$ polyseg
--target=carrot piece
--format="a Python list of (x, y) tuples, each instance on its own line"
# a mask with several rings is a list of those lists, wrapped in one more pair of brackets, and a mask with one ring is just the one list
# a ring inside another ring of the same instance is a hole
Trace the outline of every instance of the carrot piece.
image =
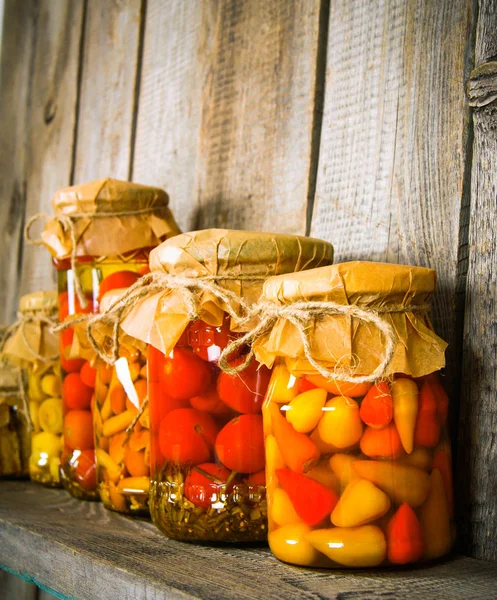
[(448, 505), (449, 509), (449, 513), (452, 518), (454, 515), (454, 493), (453, 488), (452, 465), (450, 455), (443, 449), (436, 451), (433, 462), (433, 469), (438, 469), (440, 472), (442, 477)]
[(363, 422), (371, 427), (378, 428), (385, 427), (391, 422), (393, 414), (393, 403), (390, 388), (387, 382), (379, 382), (370, 389), (362, 401), (360, 409), (360, 416)]
[(335, 396), (341, 396), (341, 395), (353, 398), (361, 397), (366, 395), (372, 385), (371, 383), (356, 384), (333, 379), (327, 379), (319, 374), (314, 375), (307, 375), (306, 379), (313, 384), (324, 389)]
[(106, 420), (103, 424), (103, 435), (107, 437), (111, 436), (124, 430), (133, 422), (134, 416), (130, 411), (126, 411)]
[(391, 385), (393, 404), (393, 418), (403, 446), (408, 455), (413, 451), (415, 426), (418, 412), (418, 399), (419, 391), (415, 382), (406, 378), (397, 378)]
[(145, 448), (150, 441), (150, 432), (144, 428), (143, 430), (137, 431), (135, 430), (131, 435), (129, 441), (129, 447), (134, 451), (139, 451)]
[(293, 471), (297, 473), (302, 473), (312, 468), (318, 461), (320, 457), (320, 451), (308, 436), (295, 430), (292, 426), (281, 413), (279, 407), (275, 404), (271, 404), (269, 408), (273, 428), (273, 432), (285, 464)]
[(307, 524), (311, 526), (316, 525), (332, 512), (337, 503), (339, 498), (335, 491), (327, 487), (316, 481), (298, 473), (293, 472), (287, 469), (279, 469), (275, 472), (282, 487), (292, 502), (293, 507), (300, 518)]
[(391, 563), (398, 564), (404, 564), (417, 561), (421, 558), (424, 549), (423, 534), (420, 523), (414, 511), (407, 503), (403, 503), (389, 521), (386, 532), (388, 553), (388, 558)]
[(122, 413), (126, 410), (126, 394), (123, 388), (119, 386), (115, 386), (110, 392), (110, 403), (112, 410), (115, 415)]
[(414, 443), (421, 446), (432, 447), (436, 446), (439, 440), (440, 434), (440, 424), (438, 414), (436, 397), (432, 386), (429, 381), (424, 381), (422, 385), (419, 397), (419, 405), (414, 434)]
[(404, 452), (400, 438), (394, 423), (393, 423), (382, 429), (377, 429), (367, 426), (362, 436), (360, 443), (361, 450), (366, 456), (373, 457), (380, 457), (397, 458), (401, 456)]

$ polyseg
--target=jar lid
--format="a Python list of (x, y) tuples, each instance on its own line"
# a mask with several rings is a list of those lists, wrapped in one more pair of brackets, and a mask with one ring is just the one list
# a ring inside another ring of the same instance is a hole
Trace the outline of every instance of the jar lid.
[(165, 208), (169, 205), (169, 196), (163, 189), (130, 182), (106, 178), (82, 184), (59, 189), (53, 197), (52, 204), (56, 215), (69, 215), (79, 213), (101, 213), (143, 209), (152, 207)]
[(40, 291), (23, 295), (19, 302), (19, 309), (21, 313), (41, 311), (51, 312), (57, 309), (58, 303), (58, 294), (54, 289), (49, 291)]

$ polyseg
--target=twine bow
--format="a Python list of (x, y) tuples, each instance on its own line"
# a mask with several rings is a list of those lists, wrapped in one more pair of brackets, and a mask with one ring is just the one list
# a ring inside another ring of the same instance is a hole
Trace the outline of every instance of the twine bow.
[(53, 220), (58, 222), (65, 233), (69, 233), (71, 241), (71, 250), (70, 261), (71, 269), (74, 275), (74, 286), (76, 294), (80, 304), (83, 309), (88, 306), (88, 301), (84, 293), (82, 285), (76, 271), (77, 253), (77, 244), (75, 222), (81, 219), (109, 218), (111, 217), (134, 216), (144, 214), (156, 213), (165, 210), (169, 210), (167, 206), (161, 205), (139, 209), (122, 211), (83, 213), (76, 213), (69, 215), (63, 215), (51, 216), (45, 213), (40, 213), (36, 214), (29, 219), (25, 227), (24, 232), (26, 240), (32, 245), (44, 245), (43, 239), (32, 239), (30, 232), (31, 228), (34, 223), (39, 220)]
[[(252, 308), (252, 316), (259, 316), (259, 323), (252, 329), (242, 336), (229, 343), (221, 353), (218, 364), (221, 369), (229, 374), (238, 374), (246, 368), (254, 356), (252, 345), (257, 338), (272, 329), (278, 319), (284, 319), (293, 324), (300, 336), (306, 360), (324, 377), (328, 379), (336, 379), (357, 384), (375, 381), (383, 376), (394, 354), (396, 345), (396, 335), (392, 326), (380, 314), (415, 312), (423, 312), (429, 310), (429, 304), (405, 306), (399, 305), (365, 309), (355, 305), (344, 305), (329, 301), (302, 301), (283, 306), (267, 301), (261, 301)], [(383, 359), (371, 374), (358, 376), (349, 374), (342, 369), (336, 368), (332, 371), (320, 364), (313, 356), (308, 329), (318, 320), (329, 316), (349, 316), (366, 323), (372, 323), (380, 330), (385, 340), (385, 346)], [(230, 365), (229, 358), (234, 352), (246, 345), (250, 346), (249, 351), (245, 356), (243, 361), (236, 365)]]

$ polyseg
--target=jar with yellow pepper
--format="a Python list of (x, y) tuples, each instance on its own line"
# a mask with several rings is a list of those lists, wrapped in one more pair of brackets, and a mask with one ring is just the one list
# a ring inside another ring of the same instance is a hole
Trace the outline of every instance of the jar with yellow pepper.
[[(64, 446), (61, 459), (62, 479), (65, 488), (75, 497), (90, 500), (99, 498), (92, 409), (97, 373), (92, 362), (95, 354), (86, 338), (74, 336), (74, 325), (81, 316), (97, 313), (104, 294), (113, 289), (126, 287), (136, 282), (139, 277), (148, 271), (148, 251), (165, 239), (176, 234), (179, 230), (168, 207), (169, 197), (163, 189), (110, 179), (105, 179), (58, 190), (53, 199), (54, 216), (45, 225), (42, 235), (42, 242), (51, 252), (58, 276), (59, 320), (67, 325), (61, 332), (62, 395), (64, 414)], [(110, 376), (103, 367), (101, 381), (103, 386)]]
[(441, 557), (452, 549), (455, 534), (450, 442), (447, 427), (449, 401), (438, 375), (444, 364), (445, 343), (434, 333), (428, 315), (430, 298), (435, 288), (435, 271), (426, 268), (365, 262), (352, 262), (269, 279), (264, 287), (261, 309), (267, 311), (265, 334), (253, 342), (256, 359), (274, 370), (263, 407), (265, 437), (270, 547), (278, 559), (298, 565), (343, 568), (409, 564)]

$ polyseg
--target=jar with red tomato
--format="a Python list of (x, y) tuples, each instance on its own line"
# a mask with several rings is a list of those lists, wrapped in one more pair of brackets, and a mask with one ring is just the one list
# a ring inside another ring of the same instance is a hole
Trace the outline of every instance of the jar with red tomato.
[[(440, 558), (452, 549), (455, 534), (450, 442), (447, 425), (449, 400), (437, 374), (444, 364), (445, 343), (434, 332), (427, 314), (429, 298), (435, 288), (435, 272), (430, 269), (378, 263), (358, 262), (335, 265), (300, 274), (270, 278), (264, 288), (264, 301), (272, 303), (278, 316), (271, 331), (255, 343), (256, 355), (274, 369), (263, 406), (270, 547), (277, 558), (296, 565), (331, 568), (392, 566), (409, 564)], [(305, 327), (286, 317), (297, 302), (300, 317), (308, 310)]]
[[(122, 322), (124, 332), (150, 343), (148, 354), (148, 392), (149, 396), (151, 468), (150, 511), (154, 523), (169, 537), (183, 540), (241, 542), (265, 540), (267, 535), (267, 512), (265, 491), (263, 429), (261, 409), (271, 371), (254, 360), (242, 372), (235, 374), (220, 368), (219, 358), (223, 350), (246, 331), (247, 307), (257, 301), (267, 274), (292, 271), (302, 265), (311, 266), (332, 262), (332, 246), (324, 242), (292, 236), (223, 230), (206, 230), (179, 235), (163, 243), (150, 254), (150, 269), (154, 283), (149, 293), (133, 301)], [(230, 366), (240, 365), (251, 347), (244, 344), (229, 356)]]
[[(58, 276), (59, 320), (67, 324), (79, 316), (98, 312), (101, 300), (107, 291), (130, 286), (148, 271), (148, 254), (150, 249), (166, 238), (177, 233), (178, 229), (168, 208), (168, 196), (163, 190), (126, 182), (107, 179), (59, 190), (53, 199), (54, 217), (48, 221), (42, 234), (43, 241), (52, 254)], [(61, 459), (61, 471), (64, 487), (76, 498), (91, 500), (98, 499), (95, 441), (92, 410), (95, 400), (97, 377), (94, 351), (85, 336), (77, 335), (73, 326), (67, 326), (61, 333), (61, 366), (62, 370), (63, 432), (64, 443)]]

